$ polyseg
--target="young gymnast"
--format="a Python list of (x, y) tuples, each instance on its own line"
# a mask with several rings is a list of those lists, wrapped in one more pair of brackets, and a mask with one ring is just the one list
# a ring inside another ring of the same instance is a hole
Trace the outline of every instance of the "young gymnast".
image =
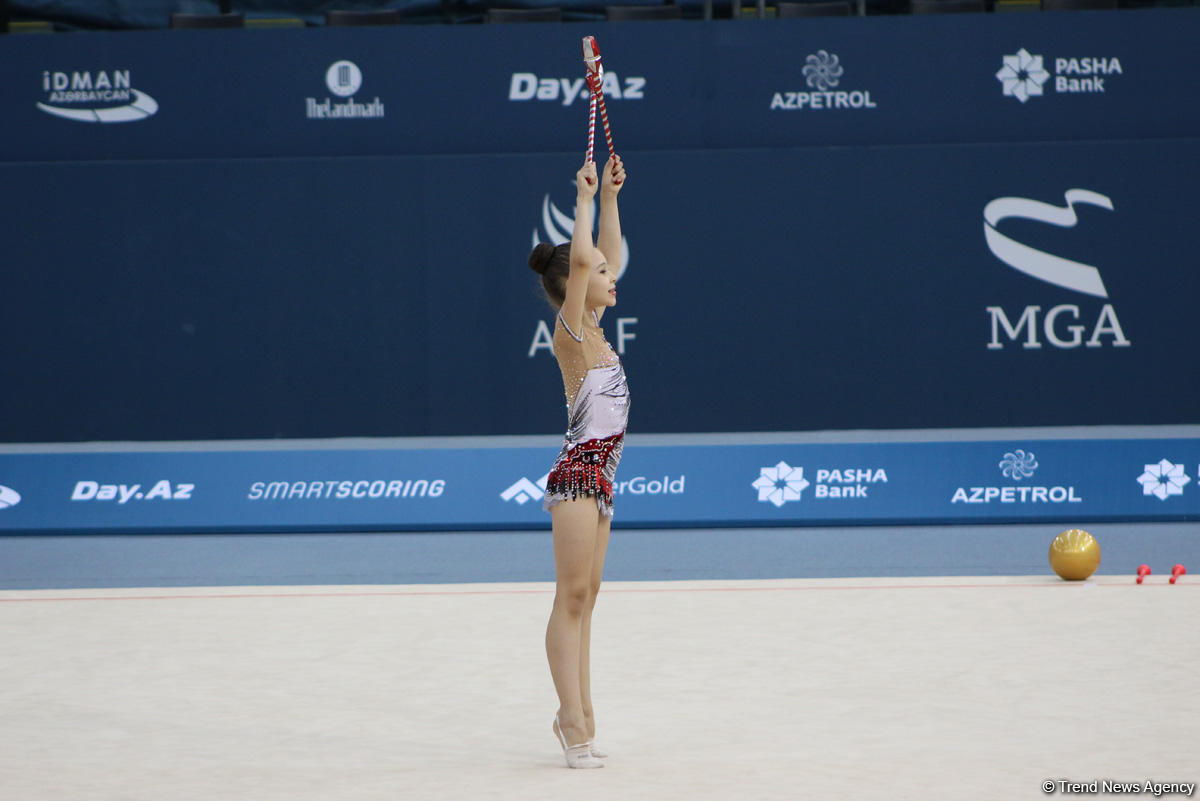
[[(613, 481), (621, 453), (629, 406), (629, 390), (620, 360), (605, 339), (599, 324), (605, 310), (616, 303), (616, 281), (623, 246), (616, 198), (626, 176), (620, 156), (611, 155), (600, 178), (594, 162), (589, 161), (577, 172), (577, 202), (571, 243), (555, 247), (544, 242), (535, 247), (528, 262), (540, 276), (549, 301), (558, 309), (553, 344), (566, 391), (568, 424), (564, 445), (548, 477), (544, 506), (551, 513), (556, 571), (556, 594), (546, 633), (547, 657), (560, 704), (552, 726), (570, 768), (603, 768), (602, 753), (596, 747), (589, 664), (591, 618), (600, 584), (613, 511)], [(598, 188), (600, 193), (599, 235), (595, 246), (592, 240), (592, 202)]]

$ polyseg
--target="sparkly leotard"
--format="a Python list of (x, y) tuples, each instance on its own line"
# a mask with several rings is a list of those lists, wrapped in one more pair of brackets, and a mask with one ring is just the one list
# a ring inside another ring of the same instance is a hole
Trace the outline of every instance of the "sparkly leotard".
[(574, 333), (567, 325), (560, 311), (556, 325), (554, 349), (562, 371), (567, 400), (568, 426), (563, 446), (548, 477), (543, 507), (548, 510), (558, 502), (583, 496), (595, 497), (600, 512), (610, 519), (613, 515), (613, 482), (623, 447), (623, 437), (628, 419), (629, 393), (625, 375), (619, 359), (604, 339), (594, 312), (595, 329)]

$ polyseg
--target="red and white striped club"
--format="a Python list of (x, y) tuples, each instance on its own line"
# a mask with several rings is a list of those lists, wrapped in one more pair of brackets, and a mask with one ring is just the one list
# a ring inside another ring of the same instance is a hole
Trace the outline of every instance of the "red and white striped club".
[(594, 147), (596, 112), (598, 106), (604, 131), (606, 143), (610, 157), (614, 152), (611, 131), (603, 91), (603, 68), (599, 49), (594, 36), (587, 36), (582, 39), (583, 58), (586, 66), (586, 79), (591, 95), (589, 107), (589, 129), (586, 162), (594, 161)]

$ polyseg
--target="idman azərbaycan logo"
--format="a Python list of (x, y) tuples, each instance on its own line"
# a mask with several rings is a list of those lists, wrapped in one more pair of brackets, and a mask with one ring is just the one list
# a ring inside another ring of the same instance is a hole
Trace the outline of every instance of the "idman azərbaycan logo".
[(1016, 54), (1002, 56), (1002, 68), (994, 75), (1001, 84), (1003, 95), (1013, 97), (1023, 104), (1033, 97), (1039, 97), (1045, 94), (1047, 84), (1056, 94), (1093, 94), (1106, 92), (1106, 82), (1124, 74), (1118, 57), (1079, 57), (1053, 58), (1052, 63), (1055, 73), (1050, 73), (1045, 67), (1047, 60), (1041, 55), (1030, 54), (1025, 48), (1020, 48)]
[(14, 506), (20, 503), (21, 497), (19, 493), (13, 489), (6, 486), (0, 485), (0, 510)]
[(843, 109), (848, 110), (872, 109), (877, 107), (868, 90), (855, 88), (848, 90), (842, 83), (845, 70), (838, 56), (821, 49), (817, 53), (808, 55), (801, 73), (808, 88), (804, 90), (774, 92), (769, 108), (773, 110), (803, 110), (818, 111)]
[(998, 463), (1001, 475), (1019, 483), (1007, 486), (985, 486), (957, 487), (951, 498), (951, 504), (989, 504), (993, 503), (1008, 504), (1044, 504), (1079, 503), (1083, 500), (1074, 485), (1051, 486), (1021, 485), (1020, 482), (1033, 476), (1039, 465), (1034, 453), (1023, 449), (1016, 449), (1005, 453)]
[(354, 62), (347, 60), (339, 60), (328, 67), (324, 75), (326, 87), (332, 95), (346, 99), (336, 102), (331, 96), (320, 99), (313, 97), (306, 98), (306, 118), (313, 120), (382, 119), (385, 115), (385, 107), (378, 95), (366, 103), (355, 100), (354, 96), (362, 87), (364, 79), (362, 71)]
[[(541, 77), (531, 72), (517, 72), (511, 74), (508, 96), (510, 102), (540, 101), (545, 102), (559, 102), (563, 107), (570, 106), (576, 101), (589, 102), (590, 96), (584, 77), (566, 78), (555, 78)], [(634, 76), (621, 79), (616, 72), (605, 70), (602, 79), (602, 90), (606, 100), (643, 100), (646, 83), (646, 77)]]
[[(549, 192), (546, 192), (541, 205), (541, 225), (533, 229), (531, 237), (531, 250), (543, 241), (556, 246), (569, 242), (574, 226), (575, 207), (569, 217), (553, 203)], [(540, 350), (553, 355), (553, 331), (545, 320), (538, 319), (527, 353), (527, 358), (534, 358)], [(621, 317), (616, 319), (616, 350), (619, 355), (626, 354), (626, 343), (638, 337), (631, 329), (638, 323), (637, 317)], [(623, 278), (629, 265), (630, 253), (627, 239), (622, 236), (620, 264), (617, 274), (618, 281)], [(597, 201), (592, 199), (592, 219), (594, 228), (599, 225)]]
[(1186, 473), (1183, 464), (1175, 464), (1163, 458), (1157, 463), (1144, 465), (1143, 473), (1136, 479), (1142, 486), (1144, 496), (1152, 495), (1162, 501), (1166, 501), (1168, 497), (1183, 495), (1184, 487), (1192, 480)]
[[(1079, 222), (1076, 206), (1089, 206), (1114, 212), (1113, 200), (1105, 194), (1073, 187), (1064, 193), (1066, 206), (1058, 206), (1031, 198), (1003, 197), (990, 200), (983, 209), (983, 228), (987, 247), (998, 260), (1031, 278), (1093, 298), (1108, 299), (1108, 292), (1097, 266), (1076, 261), (1039, 250), (1016, 240), (1000, 230), (1002, 222), (1009, 219), (1029, 220), (1065, 228), (1074, 228)], [(1019, 312), (1011, 314), (998, 304), (984, 307), (990, 322), (990, 336), (986, 346), (988, 350), (1002, 350), (1008, 342), (1021, 341), (1023, 349), (1041, 349), (1044, 342), (1057, 349), (1113, 347), (1128, 347), (1132, 344), (1126, 336), (1112, 304), (1103, 302), (1098, 309), (1070, 303), (1056, 305), (1043, 312), (1042, 305), (1027, 305)]]
[(141, 121), (154, 115), (159, 109), (158, 102), (148, 94), (133, 87), (130, 69), (87, 71), (43, 71), (42, 80), (43, 100), (36, 103), (37, 108), (46, 113), (64, 119), (92, 123), (113, 123)]

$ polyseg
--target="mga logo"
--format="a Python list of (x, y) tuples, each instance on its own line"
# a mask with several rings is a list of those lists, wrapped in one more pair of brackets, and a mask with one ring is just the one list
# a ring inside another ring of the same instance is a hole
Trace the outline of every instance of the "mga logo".
[[(1078, 222), (1075, 206), (1086, 205), (1113, 211), (1113, 202), (1108, 196), (1085, 189), (1070, 189), (1065, 192), (1066, 207), (1062, 207), (1029, 198), (1003, 197), (990, 201), (983, 210), (985, 240), (990, 251), (1000, 261), (1032, 278), (1085, 295), (1107, 299), (1108, 293), (1097, 267), (1041, 251), (1017, 241), (999, 230), (1000, 222), (1009, 219), (1024, 219), (1072, 229)], [(1018, 314), (1010, 315), (1000, 306), (986, 306), (990, 321), (990, 337), (986, 349), (997, 350), (1005, 347), (1001, 334), (1014, 343), (1024, 336), (1023, 349), (1040, 349), (1043, 337), (1054, 348), (1073, 349), (1082, 345), (1092, 348), (1104, 346), (1106, 337), (1112, 347), (1128, 347), (1131, 343), (1125, 335), (1112, 305), (1105, 302), (1096, 314), (1095, 322), (1090, 326), (1080, 323), (1082, 308), (1075, 304), (1060, 304), (1049, 309), (1039, 323), (1040, 305), (1028, 305)], [(1085, 342), (1083, 333), (1090, 330)]]

